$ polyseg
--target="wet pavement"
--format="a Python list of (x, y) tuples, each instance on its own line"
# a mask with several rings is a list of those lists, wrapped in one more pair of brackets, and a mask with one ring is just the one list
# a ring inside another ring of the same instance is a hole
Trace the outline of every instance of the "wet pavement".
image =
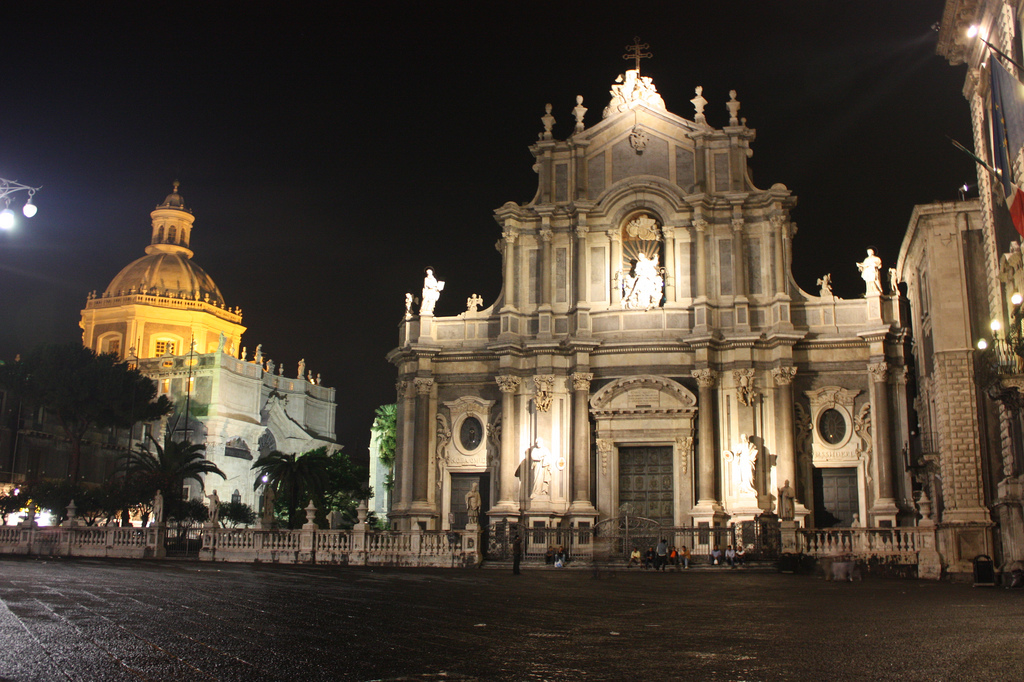
[(734, 570), (673, 573), (621, 571), (595, 579), (588, 571), (528, 569), (519, 577), (504, 571), (471, 569), (390, 569), (89, 560), (0, 559), (0, 680), (582, 680), (1024, 680), (1024, 590), (985, 589), (959, 584), (879, 579), (837, 584), (814, 577)]

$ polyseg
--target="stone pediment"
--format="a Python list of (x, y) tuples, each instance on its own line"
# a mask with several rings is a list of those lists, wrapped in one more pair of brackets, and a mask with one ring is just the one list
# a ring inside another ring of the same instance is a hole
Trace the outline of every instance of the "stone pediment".
[(696, 412), (696, 396), (682, 385), (668, 378), (651, 375), (638, 375), (617, 380), (597, 391), (591, 399), (591, 411), (595, 417), (606, 417), (616, 415), (630, 415), (647, 416), (692, 414)]

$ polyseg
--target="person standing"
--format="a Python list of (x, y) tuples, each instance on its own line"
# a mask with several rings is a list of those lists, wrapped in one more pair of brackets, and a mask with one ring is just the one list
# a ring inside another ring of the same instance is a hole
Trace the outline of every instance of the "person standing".
[(512, 547), (513, 555), (513, 575), (520, 575), (520, 565), (522, 553), (522, 544), (520, 536), (517, 533), (513, 541)]
[(657, 546), (656, 553), (655, 570), (660, 570), (664, 571), (668, 560), (668, 548), (666, 539), (662, 538)]

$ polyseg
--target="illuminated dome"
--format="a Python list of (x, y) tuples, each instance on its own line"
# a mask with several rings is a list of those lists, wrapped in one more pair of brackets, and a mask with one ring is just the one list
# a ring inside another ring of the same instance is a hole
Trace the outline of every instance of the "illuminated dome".
[(223, 305), (224, 301), (221, 293), (212, 279), (202, 268), (181, 252), (155, 252), (139, 258), (121, 270), (106, 289), (105, 296), (116, 296), (130, 291), (197, 300), (206, 300), (207, 295), (211, 304)]

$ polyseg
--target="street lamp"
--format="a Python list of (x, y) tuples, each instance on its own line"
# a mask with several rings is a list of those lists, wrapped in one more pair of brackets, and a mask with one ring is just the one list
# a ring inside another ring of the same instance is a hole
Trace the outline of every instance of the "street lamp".
[(971, 25), (967, 31), (967, 37), (972, 39), (976, 37), (997, 54), (1017, 68), (1018, 72), (1024, 72), (1024, 68), (1017, 62), (991, 43), (982, 35), (978, 25)]
[(15, 218), (15, 213), (10, 207), (12, 193), (20, 191), (28, 191), (28, 197), (22, 211), (26, 217), (31, 218), (37, 213), (37, 207), (33, 202), (33, 196), (42, 187), (32, 187), (10, 180), (0, 178), (0, 201), (3, 201), (4, 208), (0, 212), (0, 229), (7, 230), (14, 226)]

